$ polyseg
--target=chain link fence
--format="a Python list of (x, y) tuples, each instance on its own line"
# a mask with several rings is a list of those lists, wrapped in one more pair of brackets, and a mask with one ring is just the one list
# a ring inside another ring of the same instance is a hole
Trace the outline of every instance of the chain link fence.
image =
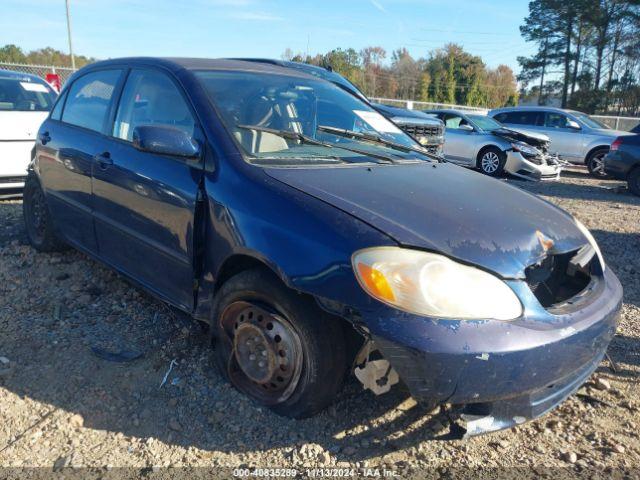
[[(460, 105), (415, 101), (409, 100), (400, 100), (374, 97), (370, 99), (371, 101), (397, 107), (418, 110), (441, 109), (453, 109), (470, 112), (474, 112), (484, 114), (488, 113), (490, 109), (478, 107), (473, 107)], [(640, 124), (640, 118), (635, 117), (596, 115), (589, 115), (593, 118), (598, 120), (611, 128), (616, 130), (629, 131)]]
[(0, 62), (0, 70), (6, 70), (24, 73), (32, 74), (44, 79), (48, 73), (54, 73), (58, 75), (60, 80), (62, 86), (75, 71), (74, 69), (67, 67), (60, 67), (40, 65), (6, 63)]

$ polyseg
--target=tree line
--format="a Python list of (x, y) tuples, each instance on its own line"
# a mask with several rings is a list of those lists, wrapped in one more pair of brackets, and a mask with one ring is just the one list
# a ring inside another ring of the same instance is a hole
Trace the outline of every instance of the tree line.
[(597, 112), (636, 115), (640, 112), (640, 24), (640, 0), (534, 0), (529, 3), (529, 13), (520, 29), (523, 39), (537, 44), (537, 52), (533, 56), (517, 58), (521, 68), (518, 78), (524, 86), (523, 95), (541, 104), (547, 103), (553, 98), (557, 99), (563, 108), (569, 107), (592, 113)]
[[(13, 44), (8, 44), (0, 48), (0, 62), (11, 63), (41, 65), (63, 67), (71, 67), (71, 58), (68, 54), (50, 47), (42, 48), (26, 52), (21, 48)], [(75, 55), (75, 59), (76, 67), (79, 68), (94, 61), (94, 58), (80, 55)]]
[(377, 46), (367, 47), (361, 50), (336, 48), (324, 54), (311, 55), (296, 54), (290, 49), (285, 50), (282, 59), (303, 62), (330, 68), (344, 76), (353, 83), (369, 97), (378, 97), (495, 108), (510, 105), (516, 105), (518, 101), (518, 91), (516, 78), (510, 67), (501, 65), (494, 69), (488, 67), (481, 58), (464, 51), (461, 46), (451, 43), (439, 49), (433, 50), (426, 57), (414, 59), (405, 48), (394, 49), (389, 56), (384, 48)]

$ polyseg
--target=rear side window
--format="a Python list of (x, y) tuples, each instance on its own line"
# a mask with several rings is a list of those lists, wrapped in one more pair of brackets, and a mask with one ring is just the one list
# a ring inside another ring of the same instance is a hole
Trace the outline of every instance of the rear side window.
[(131, 142), (134, 128), (141, 125), (154, 125), (169, 126), (183, 130), (190, 135), (193, 135), (195, 122), (185, 100), (176, 86), (166, 74), (151, 70), (132, 70), (126, 82), (121, 99), (112, 135)]
[(516, 111), (512, 112), (505, 112), (497, 114), (494, 118), (501, 123), (523, 125), (542, 126), (544, 115), (542, 112), (530, 111)]
[(53, 109), (51, 114), (51, 118), (54, 120), (61, 120), (62, 110), (67, 94), (68, 91), (65, 91), (59, 98)]
[(43, 82), (32, 81), (28, 79), (8, 78), (0, 78), (0, 111), (49, 111), (54, 103), (56, 96), (52, 89)]
[(62, 118), (63, 122), (100, 132), (102, 132), (105, 121), (107, 117), (112, 96), (116, 85), (121, 74), (121, 70), (103, 70), (86, 74), (75, 81), (69, 90)]

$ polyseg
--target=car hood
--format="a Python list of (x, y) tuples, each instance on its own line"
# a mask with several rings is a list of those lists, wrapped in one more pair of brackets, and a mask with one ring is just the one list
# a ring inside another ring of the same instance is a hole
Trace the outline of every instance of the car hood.
[(464, 262), (474, 264), (506, 278), (524, 278), (526, 267), (535, 263), (550, 253), (562, 253), (578, 249), (588, 243), (570, 215), (546, 201), (503, 182), (448, 163), (440, 164), (422, 162), (413, 164), (381, 166), (357, 166), (330, 168), (274, 168), (264, 169), (267, 175), (330, 204), (373, 226), (404, 246), (436, 251)]
[(39, 127), (49, 114), (49, 112), (31, 111), (0, 111), (0, 141), (35, 140)]
[(493, 134), (510, 141), (521, 141), (533, 146), (543, 146), (549, 144), (549, 137), (543, 134), (517, 128), (509, 128), (503, 127), (490, 132)]

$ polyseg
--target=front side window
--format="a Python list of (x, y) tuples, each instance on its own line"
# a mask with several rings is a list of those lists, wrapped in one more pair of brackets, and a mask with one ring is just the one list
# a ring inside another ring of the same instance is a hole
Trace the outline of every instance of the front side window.
[(98, 132), (102, 132), (107, 116), (113, 93), (121, 74), (121, 70), (102, 70), (89, 73), (77, 79), (70, 88), (65, 105), (62, 117), (63, 122), (93, 130)]
[[(289, 164), (319, 162), (371, 161), (368, 155), (388, 156), (393, 160), (413, 159), (426, 160), (420, 153), (406, 150), (420, 149), (419, 145), (396, 126), (358, 98), (329, 82), (313, 78), (254, 72), (216, 71), (200, 71), (195, 73), (209, 95), (229, 132), (233, 135), (248, 161), (255, 163), (285, 163)], [(405, 147), (404, 150), (389, 146), (389, 142)]]
[(447, 114), (444, 121), (447, 128), (452, 129), (458, 129), (462, 126), (471, 126), (467, 120), (463, 117), (459, 115), (455, 114)]
[(552, 112), (548, 112), (546, 115), (545, 126), (549, 128), (568, 128), (568, 117), (563, 114)]
[(0, 78), (0, 111), (34, 111), (45, 112), (50, 110), (56, 98), (55, 92), (46, 84), (27, 79), (9, 78)]
[(150, 125), (169, 126), (183, 130), (193, 136), (195, 121), (185, 101), (175, 84), (163, 73), (150, 70), (132, 70), (126, 82), (121, 99), (113, 129), (113, 136), (131, 142), (134, 128), (143, 125)]

